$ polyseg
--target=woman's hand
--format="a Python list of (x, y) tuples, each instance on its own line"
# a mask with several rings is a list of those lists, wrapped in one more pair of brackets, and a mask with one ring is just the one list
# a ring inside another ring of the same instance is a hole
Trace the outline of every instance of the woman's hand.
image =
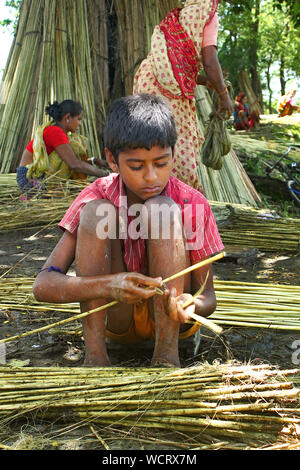
[(87, 160), (87, 162), (93, 165), (95, 165), (102, 169), (105, 169), (109, 170), (110, 168), (107, 161), (103, 159), (100, 159), (96, 157), (92, 157)]
[(223, 117), (226, 119), (229, 119), (233, 112), (233, 108), (231, 100), (227, 91), (225, 91), (227, 92), (219, 96), (219, 106), (218, 113)]
[(97, 158), (98, 157), (92, 157), (87, 160), (88, 163), (97, 167), (95, 170), (97, 174), (97, 177), (101, 177), (108, 176), (110, 172), (110, 168), (106, 160)]
[(107, 176), (109, 173), (107, 169), (103, 169), (92, 165), (92, 164), (87, 161), (80, 160), (75, 154), (70, 144), (62, 144), (56, 147), (57, 152), (61, 158), (68, 166), (71, 170), (78, 173), (82, 173), (87, 175), (99, 177)]
[(146, 300), (148, 299), (157, 293), (156, 289), (162, 286), (162, 278), (153, 278), (143, 275), (139, 273), (131, 273), (125, 272), (112, 275), (112, 281), (110, 287), (111, 293), (111, 297), (120, 302), (128, 304), (133, 304), (138, 302), (142, 300)]
[(95, 168), (94, 172), (96, 177), (99, 178), (107, 176), (111, 173), (106, 169)]

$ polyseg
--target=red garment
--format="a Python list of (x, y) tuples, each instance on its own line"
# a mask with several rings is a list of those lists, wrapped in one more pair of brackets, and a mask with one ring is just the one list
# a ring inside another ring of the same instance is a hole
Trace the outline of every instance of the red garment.
[[(69, 140), (65, 132), (58, 126), (53, 126), (51, 125), (46, 127), (43, 134), (43, 138), (46, 148), (48, 155), (50, 155), (55, 148), (60, 145), (62, 144), (69, 143)], [(29, 152), (33, 153), (33, 140), (31, 140), (29, 144), (28, 144), (26, 148)]]
[[(212, 211), (206, 198), (198, 191), (182, 182), (176, 178), (171, 176), (161, 195), (169, 197), (177, 203), (186, 222), (191, 222), (192, 231), (201, 242), (201, 246), (195, 246), (191, 237), (190, 254), (190, 259), (192, 263), (198, 261), (224, 249)], [(119, 214), (121, 214), (121, 208), (125, 209), (129, 225), (133, 217), (129, 217), (127, 211), (125, 186), (119, 174), (114, 173), (106, 177), (98, 179), (82, 191), (73, 202), (59, 224), (59, 227), (63, 230), (67, 230), (71, 233), (76, 233), (79, 225), (80, 212), (84, 205), (90, 201), (97, 199), (104, 199), (112, 202), (115, 207), (119, 208)], [(127, 268), (128, 272), (136, 272), (147, 273), (147, 264), (146, 241), (142, 238), (132, 239), (125, 235), (121, 241), (123, 245), (123, 251), (124, 261)], [(119, 226), (122, 227), (122, 220)]]
[(181, 89), (183, 96), (189, 99), (193, 99), (198, 70), (198, 62), (197, 53), (192, 40), (190, 38), (182, 26), (179, 21), (179, 15), (182, 8), (175, 8), (164, 18), (160, 24), (160, 29), (164, 32), (167, 48), (168, 57), (172, 66), (174, 75)]

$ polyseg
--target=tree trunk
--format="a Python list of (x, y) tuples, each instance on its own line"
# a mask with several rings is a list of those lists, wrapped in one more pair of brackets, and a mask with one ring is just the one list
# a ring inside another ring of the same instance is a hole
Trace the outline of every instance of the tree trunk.
[(280, 58), (280, 71), (279, 71), (281, 90), (281, 94), (282, 96), (285, 95), (286, 86), (285, 73), (285, 58), (283, 54), (282, 54)]
[(257, 70), (258, 58), (258, 40), (259, 26), (260, 4), (260, 0), (254, 0), (254, 20), (251, 25), (252, 27), (250, 33), (251, 42), (251, 46), (249, 52), (249, 61), (250, 65), (249, 70), (251, 77), (252, 87), (255, 94), (259, 102), (261, 109), (263, 109), (262, 96), (262, 89), (259, 74)]
[(271, 115), (272, 111), (272, 97), (273, 91), (271, 86), (271, 82), (270, 69), (272, 62), (271, 58), (270, 58), (267, 64), (266, 77), (267, 82), (267, 86), (269, 93), (269, 97), (268, 104), (269, 112)]

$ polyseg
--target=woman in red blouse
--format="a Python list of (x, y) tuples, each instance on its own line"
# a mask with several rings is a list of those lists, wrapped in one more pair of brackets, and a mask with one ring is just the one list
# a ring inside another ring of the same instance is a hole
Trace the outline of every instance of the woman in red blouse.
[[(55, 102), (46, 107), (46, 112), (53, 120), (50, 124), (45, 126), (42, 135), (48, 157), (55, 150), (60, 158), (72, 172), (99, 177), (106, 176), (108, 173), (106, 161), (94, 157), (92, 161), (96, 166), (93, 165), (87, 161), (80, 160), (74, 152), (69, 142), (67, 132), (75, 133), (81, 124), (82, 118), (82, 107), (80, 103), (70, 100), (65, 100), (61, 103)], [(41, 170), (38, 165), (39, 156), (34, 160), (34, 138), (27, 146), (24, 151), (17, 172), (17, 182), (22, 192), (26, 192), (32, 188), (40, 186), (39, 181), (44, 179), (45, 174), (40, 174)], [(40, 172), (35, 175), (30, 169), (35, 160)]]

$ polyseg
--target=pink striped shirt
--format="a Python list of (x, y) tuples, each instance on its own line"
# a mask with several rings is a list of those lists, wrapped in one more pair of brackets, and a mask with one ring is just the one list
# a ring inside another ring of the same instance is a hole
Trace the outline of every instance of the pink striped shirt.
[[(206, 198), (198, 191), (182, 182), (175, 177), (171, 176), (161, 195), (171, 198), (181, 209), (183, 224), (189, 244), (187, 248), (189, 250), (191, 263), (194, 263), (207, 257), (224, 249), (212, 211)], [(126, 208), (127, 219), (126, 235), (120, 239), (122, 244), (124, 260), (128, 272), (140, 272), (146, 274), (147, 270), (146, 242), (144, 238), (131, 239), (127, 234), (127, 229), (134, 217), (128, 216), (126, 192), (121, 176), (115, 172), (106, 177), (98, 179), (83, 190), (75, 199), (58, 225), (62, 230), (66, 230), (73, 234), (77, 232), (79, 224), (80, 212), (84, 205), (93, 200), (100, 199), (108, 200), (118, 209), (121, 215), (120, 207)]]

